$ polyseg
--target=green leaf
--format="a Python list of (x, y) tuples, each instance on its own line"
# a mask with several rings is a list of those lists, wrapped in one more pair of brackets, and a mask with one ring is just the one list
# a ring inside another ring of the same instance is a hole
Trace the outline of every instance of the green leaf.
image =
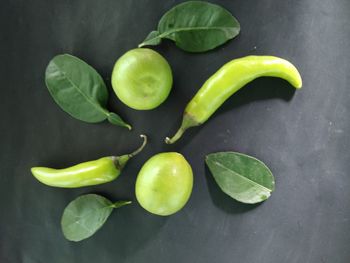
[(93, 235), (96, 231), (100, 229), (106, 221), (114, 208), (118, 208), (132, 202), (128, 201), (121, 201), (114, 203), (102, 196), (94, 194), (88, 194), (79, 197), (74, 200), (68, 204), (63, 213), (61, 221), (61, 225), (62, 231), (64, 235), (68, 240), (73, 241), (80, 241), (89, 237)]
[[(108, 98), (108, 92), (105, 84), (101, 76), (88, 64), (76, 57), (66, 54), (58, 55), (52, 59), (47, 67), (45, 77), (47, 87), (51, 95), (55, 101), (60, 107), (74, 118), (90, 123), (95, 123), (100, 122), (108, 118), (111, 113), (105, 109)], [(122, 121), (116, 125), (125, 126), (125, 122)]]
[(218, 153), (213, 153), (206, 156), (206, 162), (216, 182), (224, 193), (240, 202), (252, 204), (261, 202), (270, 197), (271, 193), (274, 189), (275, 184), (273, 175), (269, 169), (264, 163), (253, 157), (243, 154), (235, 152), (220, 152)]
[(174, 41), (179, 48), (189, 52), (204, 52), (213, 49), (238, 35), (240, 30), (240, 24), (232, 14), (221, 6), (202, 1), (189, 1), (180, 4), (174, 7), (164, 14), (158, 25), (157, 31), (152, 31), (143, 42), (138, 46), (141, 47), (147, 45), (156, 45), (160, 43), (162, 38), (166, 38)]

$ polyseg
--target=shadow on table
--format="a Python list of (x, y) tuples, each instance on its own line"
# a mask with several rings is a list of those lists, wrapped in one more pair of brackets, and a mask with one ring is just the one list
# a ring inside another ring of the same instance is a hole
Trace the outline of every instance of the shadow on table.
[[(232, 110), (237, 109), (243, 106), (256, 101), (274, 99), (280, 99), (287, 102), (291, 101), (295, 93), (296, 89), (292, 86), (286, 81), (282, 79), (276, 78), (266, 78), (262, 77), (264, 78), (259, 78), (248, 84), (231, 97), (213, 114), (211, 118), (215, 117), (219, 117), (221, 113)], [(192, 128), (189, 128), (182, 137), (176, 144), (177, 149), (181, 149), (190, 142), (190, 141), (199, 131), (200, 127), (196, 127)], [(168, 133), (168, 137), (172, 137), (180, 126), (182, 119), (182, 114), (174, 123), (173, 127), (171, 129)], [(208, 121), (210, 122), (210, 118)]]
[(279, 99), (283, 100), (287, 102), (291, 101), (296, 91), (297, 90), (286, 81), (282, 79), (278, 78), (267, 77), (263, 77), (255, 80), (249, 83), (230, 98), (220, 108), (218, 112), (223, 112), (237, 108), (256, 101), (274, 99)]
[[(94, 243), (95, 242), (102, 244), (105, 249), (111, 253), (118, 253), (118, 259), (126, 260), (129, 256), (130, 257), (138, 251), (143, 249), (145, 245), (149, 243), (150, 240), (154, 240), (161, 231), (161, 230), (168, 220), (168, 217), (154, 215), (148, 212), (141, 207), (136, 200), (132, 200), (131, 204), (114, 210), (110, 217), (103, 228), (105, 229), (103, 235), (96, 235)], [(112, 200), (116, 200), (113, 196), (103, 192), (94, 192)], [(101, 241), (96, 240), (100, 237)]]

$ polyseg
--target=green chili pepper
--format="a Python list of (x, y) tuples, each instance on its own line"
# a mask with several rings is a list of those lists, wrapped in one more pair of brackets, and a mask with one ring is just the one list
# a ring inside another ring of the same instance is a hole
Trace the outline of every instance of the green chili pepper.
[(119, 176), (121, 171), (128, 161), (131, 158), (142, 151), (147, 142), (147, 137), (144, 135), (140, 135), (144, 140), (142, 145), (135, 151), (127, 155), (105, 157), (95, 160), (86, 162), (64, 169), (55, 169), (43, 167), (34, 167), (30, 169), (34, 177), (42, 183), (50, 186), (68, 188), (74, 188), (93, 185), (101, 184), (109, 182), (115, 179)]
[(228, 98), (248, 83), (259, 77), (278, 77), (284, 79), (299, 90), (302, 86), (302, 79), (297, 69), (288, 61), (277, 57), (269, 56), (248, 56), (239, 59), (235, 59), (227, 63), (208, 79), (194, 97), (187, 105), (184, 112), (181, 127), (173, 137), (164, 139), (166, 143), (171, 144), (177, 141), (182, 136), (186, 129), (203, 124)]

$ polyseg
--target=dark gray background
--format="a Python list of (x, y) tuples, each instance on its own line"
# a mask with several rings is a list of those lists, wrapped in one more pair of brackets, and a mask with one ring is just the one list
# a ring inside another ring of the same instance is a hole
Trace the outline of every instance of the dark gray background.
[[(134, 48), (152, 30), (163, 13), (180, 1), (150, 0), (78, 0), (51, 1), (2, 0), (0, 11), (0, 67), (1, 87), (0, 118), (1, 122), (0, 139), (0, 263), (121, 262), (133, 263), (154, 262), (245, 262), (350, 263), (350, 198), (349, 157), (350, 65), (350, 0), (247, 0), (211, 1), (222, 5), (233, 13), (241, 23), (242, 33), (235, 39), (211, 52), (204, 54), (191, 54), (183, 52), (167, 41), (155, 49), (167, 58), (174, 72), (174, 86), (168, 100), (154, 111), (135, 111), (122, 104), (113, 93), (110, 86), (110, 76), (115, 60), (128, 50)], [(187, 133), (180, 143), (169, 147), (163, 143), (164, 136), (173, 134), (178, 126), (184, 107), (206, 79), (228, 60), (250, 54), (266, 54), (280, 56), (289, 60), (299, 68), (304, 82), (303, 89), (296, 92), (286, 81), (270, 78), (259, 79), (248, 85), (227, 102), (206, 124)], [(100, 72), (108, 84), (110, 92), (109, 108), (116, 111), (134, 126), (133, 132), (105, 123), (92, 125), (75, 120), (65, 113), (54, 103), (44, 84), (44, 73), (46, 65), (53, 56), (64, 52), (74, 54), (88, 62)], [(195, 182), (191, 199), (183, 210), (170, 217), (158, 217), (147, 213), (137, 204), (134, 194), (135, 179), (142, 164), (152, 155), (164, 151), (179, 151), (188, 159), (194, 170)], [(269, 200), (260, 205), (252, 206), (241, 204), (229, 198), (218, 189), (204, 163), (204, 156), (209, 152), (233, 150), (256, 156), (270, 167), (276, 177), (276, 190)], [(117, 180), (109, 184), (73, 190), (46, 187), (35, 180), (29, 172), (30, 167), (40, 165), (55, 167), (63, 167), (104, 156), (129, 152), (140, 144), (139, 133), (149, 134), (150, 142), (144, 152), (131, 161)], [(102, 229), (94, 237), (79, 243), (68, 242), (62, 235), (60, 228), (60, 218), (64, 208), (71, 200), (84, 193), (100, 193), (113, 200), (130, 199), (135, 201), (133, 205), (115, 211)]]

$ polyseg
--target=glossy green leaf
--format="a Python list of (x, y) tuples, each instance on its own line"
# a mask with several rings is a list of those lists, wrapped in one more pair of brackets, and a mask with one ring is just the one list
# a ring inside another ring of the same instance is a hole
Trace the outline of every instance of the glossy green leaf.
[(79, 197), (74, 200), (68, 204), (63, 213), (61, 221), (61, 225), (62, 231), (64, 235), (68, 240), (73, 241), (80, 241), (89, 237), (93, 235), (96, 231), (100, 229), (106, 221), (114, 208), (118, 208), (132, 202), (128, 201), (121, 201), (114, 203), (102, 196), (94, 194), (88, 194)]
[[(123, 121), (119, 116), (106, 110), (106, 106), (108, 98), (108, 92), (105, 84), (101, 76), (88, 64), (76, 57), (66, 54), (55, 56), (50, 62), (46, 70), (46, 84), (49, 91), (56, 103), (65, 111), (73, 117), (80, 120), (91, 123), (96, 123), (108, 119), (111, 123), (128, 128), (131, 127)], [(118, 122), (112, 122), (109, 117), (111, 114), (118, 116), (119, 120)]]
[(213, 49), (238, 35), (240, 30), (240, 24), (232, 14), (221, 6), (202, 1), (189, 1), (180, 4), (174, 7), (164, 14), (158, 25), (157, 31), (152, 31), (143, 42), (138, 46), (141, 47), (147, 45), (156, 45), (160, 43), (162, 39), (166, 38), (174, 41), (179, 48), (189, 52), (204, 52)]
[(207, 155), (206, 162), (216, 182), (223, 192), (240, 202), (252, 204), (261, 202), (270, 197), (271, 193), (274, 189), (275, 184), (273, 175), (269, 169), (264, 163), (253, 157), (243, 154), (235, 152), (220, 152), (218, 153), (214, 153)]

